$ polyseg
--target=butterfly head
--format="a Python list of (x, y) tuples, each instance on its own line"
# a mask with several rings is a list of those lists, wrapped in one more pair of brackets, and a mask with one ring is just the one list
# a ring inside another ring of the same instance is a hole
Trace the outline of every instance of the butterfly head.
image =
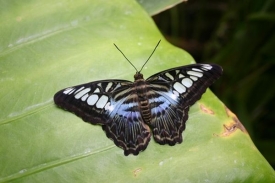
[(134, 78), (135, 80), (142, 79), (143, 79), (143, 74), (139, 73), (141, 72), (136, 72), (135, 76), (134, 74)]

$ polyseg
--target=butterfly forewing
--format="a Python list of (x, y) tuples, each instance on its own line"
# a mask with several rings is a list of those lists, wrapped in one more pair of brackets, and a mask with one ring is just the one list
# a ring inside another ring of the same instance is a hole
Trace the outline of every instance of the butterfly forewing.
[(94, 124), (100, 124), (102, 125), (106, 123), (106, 119), (108, 119), (108, 115), (110, 115), (110, 113), (107, 109), (111, 108), (111, 95), (112, 91), (116, 89), (121, 87), (121, 83), (131, 84), (132, 83), (127, 81), (121, 80), (114, 80), (110, 81), (101, 81), (93, 82), (76, 86), (70, 87), (60, 91), (55, 94), (54, 99), (55, 103), (62, 108), (74, 113), (85, 121), (90, 122)]
[(170, 92), (173, 97), (179, 96), (181, 97), (176, 97), (182, 102), (180, 102), (183, 107), (193, 105), (196, 101), (200, 99), (202, 95), (210, 85), (214, 83), (222, 74), (222, 69), (219, 65), (213, 64), (194, 64), (190, 65), (184, 66), (163, 71), (153, 75), (146, 80), (150, 83), (154, 85), (166, 83), (170, 86)]
[(191, 65), (179, 67), (160, 72), (149, 77), (145, 82), (142, 77), (133, 82), (122, 80), (102, 80), (67, 88), (56, 93), (54, 99), (55, 103), (62, 108), (74, 113), (85, 121), (94, 124), (100, 124), (108, 137), (112, 139), (116, 145), (124, 149), (124, 155), (132, 154), (137, 155), (141, 151), (145, 150), (150, 140), (150, 128), (151, 128), (154, 138), (159, 144), (165, 144), (174, 145), (182, 142), (182, 133), (185, 128), (185, 124), (188, 117), (188, 111), (190, 106), (194, 104), (211, 84), (221, 76), (222, 70), (220, 66), (213, 64), (195, 64)]

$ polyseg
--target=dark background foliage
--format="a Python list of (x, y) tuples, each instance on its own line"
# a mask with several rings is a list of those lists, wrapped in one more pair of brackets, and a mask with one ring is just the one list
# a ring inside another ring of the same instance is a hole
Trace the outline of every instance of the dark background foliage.
[(237, 1), (229, 0), (222, 1), (214, 0), (197, 0), (182, 3), (153, 17), (157, 25), (168, 40), (175, 45), (186, 50), (195, 58), (197, 62), (218, 63), (223, 67), (224, 73), (221, 79), (213, 85), (212, 90), (239, 118), (246, 128), (255, 144), (271, 165), (275, 168), (275, 80), (275, 0), (250, 1), (246, 0)]

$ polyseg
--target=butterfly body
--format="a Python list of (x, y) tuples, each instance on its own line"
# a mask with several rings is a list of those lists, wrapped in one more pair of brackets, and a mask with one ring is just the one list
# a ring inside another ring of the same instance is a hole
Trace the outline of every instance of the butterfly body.
[(183, 66), (163, 71), (153, 75), (144, 81), (143, 76), (139, 71), (134, 75), (135, 81), (133, 82), (125, 80), (102, 80), (71, 87), (62, 90), (56, 93), (54, 97), (55, 103), (62, 108), (74, 113), (85, 121), (94, 124), (102, 125), (103, 130), (106, 132), (107, 137), (113, 140), (115, 144), (123, 149), (125, 155), (133, 154), (136, 155), (145, 150), (150, 140), (151, 135), (151, 131), (156, 142), (163, 145), (164, 144), (174, 145), (182, 142), (182, 133), (185, 128), (185, 124), (188, 118), (188, 111), (191, 105), (201, 98), (201, 96), (210, 85), (222, 75), (222, 69), (220, 66), (213, 64), (192, 64), (194, 65)]
[(133, 77), (135, 78), (134, 85), (135, 92), (137, 96), (137, 100), (139, 105), (138, 106), (138, 110), (141, 111), (141, 115), (145, 123), (149, 124), (151, 120), (151, 113), (148, 98), (148, 82), (147, 84), (143, 78), (143, 75), (139, 73), (138, 73)]

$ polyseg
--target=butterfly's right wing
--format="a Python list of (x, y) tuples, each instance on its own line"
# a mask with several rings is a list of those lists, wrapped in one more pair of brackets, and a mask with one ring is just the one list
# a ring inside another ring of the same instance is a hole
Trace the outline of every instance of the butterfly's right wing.
[(199, 100), (208, 87), (222, 75), (222, 69), (220, 66), (213, 64), (195, 64), (169, 69), (156, 74), (150, 77), (146, 81), (148, 82), (150, 94), (149, 96), (152, 120), (150, 125), (153, 132), (154, 138), (158, 143), (163, 144), (176, 145), (174, 144), (182, 142), (182, 133), (185, 128), (185, 124), (188, 116), (189, 107)]
[(102, 80), (67, 88), (60, 91), (55, 94), (54, 98), (55, 104), (64, 109), (74, 113), (85, 121), (94, 124), (100, 124), (106, 133), (107, 137), (112, 139), (117, 146), (123, 148), (125, 155), (132, 154), (136, 155), (141, 151), (145, 150), (150, 140), (150, 129), (143, 121), (141, 114), (138, 108), (138, 103), (136, 94), (133, 91), (132, 82), (123, 80)]

